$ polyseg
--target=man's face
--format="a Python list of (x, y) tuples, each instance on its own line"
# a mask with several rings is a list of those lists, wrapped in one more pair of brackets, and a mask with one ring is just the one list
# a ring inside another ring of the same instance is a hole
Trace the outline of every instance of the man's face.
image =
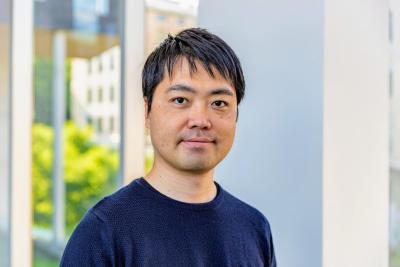
[(179, 171), (197, 173), (204, 173), (211, 170), (224, 158), (231, 148), (234, 138), (236, 126), (237, 108), (236, 92), (230, 83), (221, 76), (218, 71), (214, 70), (215, 78), (211, 77), (199, 62), (197, 62), (197, 71), (190, 74), (188, 62), (185, 58), (176, 63), (171, 77), (165, 72), (164, 78), (157, 86), (154, 93), (150, 112), (147, 112), (147, 102), (145, 102), (146, 116), (146, 127), (150, 129), (151, 138), (155, 153), (155, 164), (163, 164)]

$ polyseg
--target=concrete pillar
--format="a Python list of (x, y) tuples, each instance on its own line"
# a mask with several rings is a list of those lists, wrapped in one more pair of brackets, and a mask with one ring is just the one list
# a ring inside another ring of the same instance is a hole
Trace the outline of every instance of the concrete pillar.
[(121, 142), (124, 146), (121, 146), (120, 173), (120, 185), (127, 184), (134, 179), (144, 175), (145, 159), (144, 110), (143, 104), (143, 99), (141, 91), (141, 70), (144, 63), (144, 17), (145, 7), (144, 0), (136, 1), (125, 1), (123, 37), (121, 41), (121, 56), (123, 68), (121, 72), (121, 82), (122, 86), (121, 101)]
[(61, 247), (65, 244), (65, 196), (64, 173), (64, 137), (63, 130), (65, 121), (66, 105), (66, 100), (65, 98), (66, 90), (65, 86), (66, 82), (66, 65), (66, 36), (64, 32), (60, 31), (55, 31), (53, 38), (53, 94), (52, 98), (53, 108), (53, 118), (54, 136), (53, 147), (54, 145), (53, 167), (53, 236), (55, 244)]
[(31, 131), (33, 114), (32, 60), (33, 50), (33, 1), (27, 0), (13, 0), (12, 7), (11, 74), (10, 78), (11, 88), (11, 130), (10, 135), (11, 139), (10, 150), (10, 197), (11, 201), (10, 210), (10, 245), (11, 251), (10, 262), (12, 267), (28, 267), (32, 266), (32, 240), (31, 236), (32, 214), (32, 155), (31, 151), (32, 133)]
[(389, 10), (388, 1), (368, 0), (363, 2), (339, 0), (325, 1), (324, 109), (324, 196), (323, 225), (324, 267), (345, 266), (388, 266), (389, 173), (389, 35), (388, 18)]

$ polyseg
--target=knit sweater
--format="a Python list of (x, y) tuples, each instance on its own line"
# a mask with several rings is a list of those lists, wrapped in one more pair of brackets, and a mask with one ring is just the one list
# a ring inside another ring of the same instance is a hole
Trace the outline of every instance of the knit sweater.
[(276, 267), (273, 243), (269, 224), (265, 216), (256, 209), (238, 199), (226, 191), (216, 182), (217, 194), (211, 202), (196, 204), (181, 202), (164, 195), (151, 186), (143, 177), (133, 181), (113, 194), (103, 199), (88, 211), (73, 233), (65, 249), (61, 262), (61, 266), (172, 266), (176, 267), (185, 266), (195, 267), (200, 266), (261, 266)]

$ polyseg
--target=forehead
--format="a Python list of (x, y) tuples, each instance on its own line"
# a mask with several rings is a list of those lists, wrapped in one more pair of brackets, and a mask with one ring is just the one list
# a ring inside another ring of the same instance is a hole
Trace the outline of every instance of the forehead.
[(226, 87), (231, 90), (235, 91), (230, 81), (223, 77), (219, 71), (213, 66), (211, 66), (212, 75), (208, 72), (201, 62), (197, 60), (194, 61), (195, 67), (191, 66), (186, 58), (178, 58), (173, 66), (171, 73), (169, 73), (167, 68), (165, 68), (163, 80), (167, 81), (170, 85), (171, 84), (182, 82), (207, 84), (211, 86), (217, 86), (217, 85)]

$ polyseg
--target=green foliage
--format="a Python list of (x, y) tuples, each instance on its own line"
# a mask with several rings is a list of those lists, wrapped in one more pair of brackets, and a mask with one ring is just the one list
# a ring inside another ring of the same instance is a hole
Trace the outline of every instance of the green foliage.
[(58, 267), (60, 264), (60, 259), (55, 258), (46, 254), (38, 249), (37, 246), (34, 246), (33, 250), (34, 255), (33, 256), (33, 267)]
[[(117, 151), (101, 145), (91, 142), (92, 130), (89, 126), (81, 129), (71, 122), (66, 122), (64, 129), (64, 178), (66, 186), (66, 223), (67, 233), (71, 232), (84, 214), (90, 207), (102, 197), (112, 192), (115, 188), (118, 166), (118, 155)], [(52, 183), (53, 139), (53, 133), (52, 128), (43, 124), (35, 124), (33, 127), (33, 199), (34, 221), (34, 225), (47, 227), (51, 226), (53, 208), (52, 193)]]
[(34, 104), (35, 112), (35, 122), (45, 123), (50, 126), (52, 118), (52, 107), (51, 103), (52, 93), (51, 86), (52, 88), (53, 66), (51, 58), (41, 57), (35, 57), (34, 62), (33, 75), (34, 73), (34, 92), (35, 106)]
[(154, 158), (154, 154), (152, 153), (148, 153), (147, 155), (146, 153), (145, 160), (145, 174), (148, 174), (151, 170), (153, 166)]
[(396, 247), (391, 249), (390, 252), (390, 266), (392, 267), (396, 267), (400, 266), (400, 246), (398, 246)]
[(52, 169), (53, 149), (52, 151), (53, 133), (51, 128), (43, 124), (34, 124), (32, 134), (32, 163), (33, 201), (34, 223), (39, 225), (48, 227), (51, 223), (52, 206), (51, 195), (51, 177)]

